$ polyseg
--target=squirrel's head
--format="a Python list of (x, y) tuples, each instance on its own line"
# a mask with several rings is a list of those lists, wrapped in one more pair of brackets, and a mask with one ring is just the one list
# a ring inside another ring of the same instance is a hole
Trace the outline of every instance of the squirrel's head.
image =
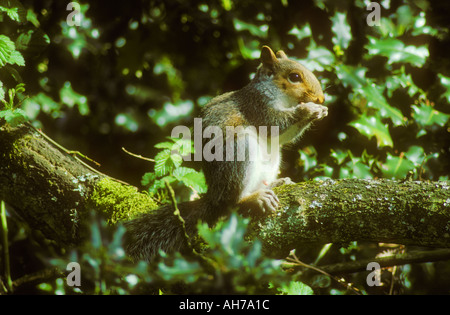
[(262, 63), (258, 69), (258, 74), (268, 76), (281, 91), (296, 104), (304, 102), (312, 102), (320, 104), (323, 104), (324, 100), (324, 95), (319, 82), (313, 73), (296, 61), (289, 59), (283, 51), (279, 51), (275, 54), (268, 46), (262, 46), (261, 59)]

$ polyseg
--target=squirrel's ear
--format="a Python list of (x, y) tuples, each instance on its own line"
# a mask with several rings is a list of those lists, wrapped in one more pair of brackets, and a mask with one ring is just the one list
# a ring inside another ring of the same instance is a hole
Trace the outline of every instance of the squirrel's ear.
[(274, 64), (278, 62), (277, 58), (275, 54), (271, 49), (271, 48), (267, 46), (263, 46), (261, 52), (261, 60), (263, 64), (270, 67), (274, 65)]
[(281, 50), (277, 52), (276, 55), (278, 58), (284, 59), (288, 59), (287, 55), (284, 53), (285, 52)]

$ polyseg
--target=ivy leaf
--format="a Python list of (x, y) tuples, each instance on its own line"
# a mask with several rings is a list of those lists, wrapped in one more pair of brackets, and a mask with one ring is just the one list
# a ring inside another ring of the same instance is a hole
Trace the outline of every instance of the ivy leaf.
[[(332, 66), (335, 62), (335, 56), (333, 52), (322, 46), (317, 46), (315, 42), (311, 40), (311, 43), (308, 48), (308, 57), (304, 60), (299, 60), (301, 64), (302, 64), (310, 70), (313, 71), (324, 71), (326, 67)], [(291, 59), (296, 60), (296, 59), (291, 57)]]
[(426, 158), (423, 147), (418, 146), (412, 146), (408, 149), (409, 150), (403, 154), (416, 166), (420, 166), (425, 159)]
[(392, 97), (394, 91), (395, 91), (401, 87), (407, 89), (407, 92), (410, 97), (412, 97), (416, 94), (420, 92), (421, 93), (425, 93), (416, 85), (415, 85), (410, 74), (406, 75), (405, 70), (403, 66), (400, 74), (393, 75), (386, 78), (386, 89), (388, 97)]
[(247, 23), (236, 18), (234, 18), (233, 21), (234, 27), (236, 31), (247, 31), (254, 36), (261, 38), (267, 38), (268, 34), (268, 30), (269, 28), (267, 24), (262, 24), (264, 25), (258, 26), (253, 24)]
[(361, 88), (368, 83), (367, 82), (365, 75), (368, 69), (364, 67), (357, 67), (349, 65), (339, 64), (341, 65), (336, 65), (336, 73), (338, 77), (342, 82), (345, 87), (350, 86), (354, 88)]
[(300, 29), (296, 26), (291, 29), (288, 33), (290, 35), (292, 35), (296, 37), (299, 41), (303, 39), (303, 38), (307, 38), (311, 37), (312, 33), (309, 24), (307, 24), (301, 29)]
[(368, 35), (369, 40), (369, 44), (365, 46), (368, 49), (369, 55), (374, 55), (378, 54), (383, 56), (388, 57), (388, 65), (397, 62), (402, 62), (409, 63), (415, 66), (419, 67), (423, 66), (429, 54), (427, 47), (423, 46), (418, 47), (410, 45), (411, 46), (405, 46), (403, 42), (397, 39), (387, 38), (379, 39)]
[[(222, 227), (219, 226), (214, 229), (209, 229), (206, 224), (201, 224), (199, 227), (199, 235), (209, 244), (211, 249), (217, 249), (224, 254), (231, 257), (238, 254), (241, 248), (247, 245), (244, 239), (244, 237), (248, 223), (248, 219), (239, 218), (234, 212), (230, 217), (228, 221), (224, 223)], [(242, 261), (234, 259), (229, 262), (239, 263)], [(237, 266), (227, 266), (231, 268)]]
[(423, 104), (417, 105), (412, 105), (414, 119), (422, 126), (430, 126), (436, 124), (443, 127), (449, 119), (450, 115), (440, 112), (436, 110), (431, 106), (421, 103)]
[(364, 113), (359, 119), (349, 123), (349, 124), (355, 128), (363, 135), (370, 139), (375, 136), (377, 141), (377, 145), (380, 147), (388, 146), (389, 147), (393, 147), (393, 141), (390, 135), (387, 125), (382, 123), (379, 117), (375, 116), (368, 117)]
[(415, 168), (414, 163), (404, 157), (404, 155), (394, 156), (388, 153), (386, 158), (386, 162), (381, 165), (381, 171), (385, 177), (390, 178), (405, 178), (409, 171), (411, 171)]
[(440, 79), (442, 85), (446, 88), (446, 92), (443, 95), (450, 104), (450, 78), (443, 75), (439, 73), (438, 76)]
[(337, 35), (332, 38), (332, 42), (341, 49), (347, 49), (352, 38), (351, 33), (351, 29), (346, 20), (346, 14), (344, 13), (337, 12), (331, 19), (333, 23), (332, 30), (335, 35)]
[(360, 89), (358, 89), (359, 93), (365, 97), (368, 102), (368, 106), (374, 108), (378, 109), (381, 117), (386, 118), (390, 118), (395, 126), (402, 125), (405, 119), (401, 111), (389, 105), (378, 87), (373, 84), (371, 85), (367, 85)]

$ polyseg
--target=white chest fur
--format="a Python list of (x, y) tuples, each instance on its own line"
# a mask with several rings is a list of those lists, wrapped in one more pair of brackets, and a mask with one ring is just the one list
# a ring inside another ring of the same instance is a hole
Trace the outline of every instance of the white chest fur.
[[(278, 141), (270, 141), (270, 139), (253, 130), (242, 135), (237, 135), (238, 147), (240, 147), (239, 142), (245, 141), (249, 150), (249, 154), (245, 157), (247, 158), (246, 163), (247, 163), (246, 172), (243, 183), (244, 188), (241, 194), (241, 198), (251, 194), (252, 193), (269, 185), (277, 178), (280, 164), (280, 146), (278, 145)], [(246, 135), (247, 139), (243, 139)]]

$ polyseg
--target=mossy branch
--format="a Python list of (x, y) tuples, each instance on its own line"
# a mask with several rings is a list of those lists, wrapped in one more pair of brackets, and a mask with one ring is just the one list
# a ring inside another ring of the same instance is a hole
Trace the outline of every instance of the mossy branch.
[[(448, 182), (433, 182), (347, 179), (316, 182), (312, 181), (293, 185), (287, 185), (274, 189), (282, 203), (277, 214), (253, 222), (254, 233), (262, 240), (265, 250), (278, 257), (285, 257), (291, 249), (299, 247), (306, 243), (332, 243), (359, 240), (441, 247), (450, 247), (450, 187)], [(157, 208), (157, 204), (146, 194), (141, 193), (134, 187), (120, 183), (79, 163), (76, 159), (48, 141), (32, 128), (25, 126), (14, 128), (0, 125), (0, 200), (4, 200), (33, 228), (39, 230), (47, 237), (62, 245), (78, 243), (82, 235), (79, 223), (87, 218), (89, 210), (101, 213), (112, 223), (128, 219), (139, 213)]]
[(443, 182), (344, 179), (302, 183), (284, 186), (275, 189), (282, 205), (275, 215), (263, 219), (254, 224), (257, 236), (262, 240), (266, 251), (276, 256), (284, 257), (294, 248), (298, 248), (307, 243), (340, 243), (358, 240), (359, 241), (388, 242), (401, 244), (438, 247), (450, 247), (450, 182)]
[(54, 240), (62, 246), (78, 243), (83, 234), (80, 222), (88, 218), (88, 213), (92, 210), (103, 214), (109, 222), (114, 223), (129, 218), (142, 211), (148, 211), (157, 207), (155, 203), (147, 194), (140, 193), (136, 187), (121, 183), (109, 177), (82, 163), (75, 157), (50, 141), (32, 127), (23, 125), (13, 129), (7, 125), (2, 125), (0, 129), (0, 200), (4, 200), (22, 218), (34, 229), (41, 231), (48, 238)]

